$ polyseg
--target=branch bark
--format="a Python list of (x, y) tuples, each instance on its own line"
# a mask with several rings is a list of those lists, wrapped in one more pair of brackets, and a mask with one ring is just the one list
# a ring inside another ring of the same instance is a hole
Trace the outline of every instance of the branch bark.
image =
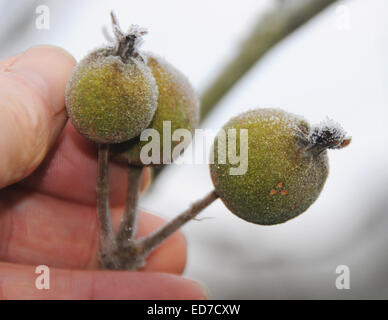
[(108, 176), (109, 146), (105, 144), (98, 144), (98, 164), (97, 187), (97, 212), (101, 247), (100, 248), (100, 256), (102, 268), (107, 269), (118, 269), (119, 264), (116, 258), (116, 242), (109, 210), (109, 187)]
[(134, 238), (136, 231), (137, 220), (138, 212), (138, 201), (140, 194), (140, 190), (143, 168), (134, 166), (128, 165), (128, 187), (127, 191), (126, 204), (122, 222), (120, 226), (117, 238), (118, 244), (121, 246), (125, 246), (125, 243)]
[(203, 198), (192, 204), (189, 209), (188, 209), (160, 228), (148, 236), (141, 239), (139, 243), (139, 247), (142, 252), (146, 256), (154, 250), (158, 246), (163, 242), (172, 234), (181, 228), (184, 224), (193, 219), (204, 209), (216, 200), (218, 196), (214, 190)]

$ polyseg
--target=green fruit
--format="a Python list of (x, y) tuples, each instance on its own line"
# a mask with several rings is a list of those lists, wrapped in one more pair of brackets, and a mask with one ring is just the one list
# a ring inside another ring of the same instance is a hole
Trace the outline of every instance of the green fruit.
[[(163, 59), (150, 54), (146, 54), (147, 65), (151, 70), (159, 89), (158, 104), (153, 120), (148, 128), (158, 131), (160, 138), (160, 161), (149, 165), (158, 165), (164, 163), (163, 158), (164, 149), (163, 148), (163, 142), (164, 138), (171, 140), (170, 132), (163, 132), (163, 122), (167, 121), (171, 121), (171, 133), (178, 129), (187, 129), (192, 133), (196, 127), (198, 122), (199, 104), (196, 93), (187, 79), (183, 74)], [(141, 141), (138, 137), (122, 144), (114, 146), (111, 151), (117, 153), (114, 159), (127, 163), (140, 166), (144, 165), (140, 158), (140, 154), (141, 148), (149, 141)], [(171, 141), (171, 152), (179, 142), (180, 141)], [(167, 134), (167, 136), (163, 138), (163, 134)]]
[(239, 217), (253, 223), (263, 225), (270, 225), (282, 223), (299, 215), (312, 205), (319, 195), (325, 183), (328, 173), (328, 165), (327, 148), (340, 148), (350, 143), (350, 139), (345, 139), (344, 132), (331, 124), (310, 128), (308, 122), (297, 116), (278, 109), (259, 109), (239, 115), (228, 122), (223, 128), (229, 141), (228, 129), (237, 129), (237, 155), (240, 155), (240, 140), (239, 135), (240, 129), (248, 129), (248, 171), (242, 175), (231, 175), (229, 169), (237, 166), (232, 164), (227, 160), (225, 164), (218, 163), (219, 148), (224, 147), (216, 138), (213, 148), (215, 163), (210, 165), (211, 176), (217, 193), (228, 208)]
[(125, 63), (121, 57), (117, 56), (113, 48), (95, 50), (81, 61), (74, 70), (66, 90), (66, 103), (68, 114), (74, 126), (81, 134), (98, 143), (121, 143), (137, 136), (150, 124), (156, 109), (158, 92), (156, 84), (151, 72), (141, 59), (130, 56), (126, 57)]

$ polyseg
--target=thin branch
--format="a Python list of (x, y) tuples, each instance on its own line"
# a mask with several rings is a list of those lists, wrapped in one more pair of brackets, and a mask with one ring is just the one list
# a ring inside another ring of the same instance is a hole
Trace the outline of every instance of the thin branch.
[(110, 215), (109, 204), (108, 160), (109, 156), (109, 146), (105, 144), (98, 144), (98, 165), (97, 188), (97, 212), (101, 246), (100, 255), (102, 267), (106, 269), (116, 269), (118, 266), (115, 256), (116, 248), (116, 243), (112, 224)]
[[(205, 120), (208, 114), (216, 107), (219, 102), (246, 73), (268, 52), (282, 40), (299, 28), (330, 5), (339, 0), (300, 0), (296, 1), (286, 0), (281, 2), (263, 17), (257, 23), (243, 42), (234, 58), (223, 67), (221, 71), (211, 84), (205, 90), (201, 96), (201, 122)], [(165, 167), (154, 168), (154, 181), (156, 180)]]
[(201, 120), (205, 119), (208, 114), (231, 88), (272, 48), (278, 43), (327, 7), (339, 0), (300, 0), (296, 1), (285, 1), (277, 5), (269, 12), (256, 24), (248, 37), (244, 41), (235, 57), (225, 66), (221, 72), (203, 94), (201, 98)]
[(217, 199), (218, 199), (218, 196), (214, 190), (202, 199), (192, 204), (191, 207), (156, 231), (144, 238), (139, 241), (139, 246), (144, 255), (148, 255), (155, 248), (163, 242), (172, 234), (178, 230), (187, 222), (191, 220), (197, 216), (201, 211), (207, 207)]
[(140, 193), (141, 180), (142, 176), (143, 168), (134, 166), (128, 165), (128, 187), (127, 191), (126, 204), (122, 222), (120, 226), (117, 238), (118, 244), (121, 245), (125, 244), (129, 240), (133, 239), (136, 233), (136, 229), (138, 212), (138, 201)]

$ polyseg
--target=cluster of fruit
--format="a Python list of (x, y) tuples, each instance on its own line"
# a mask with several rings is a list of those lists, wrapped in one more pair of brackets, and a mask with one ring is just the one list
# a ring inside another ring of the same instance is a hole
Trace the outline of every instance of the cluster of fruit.
[[(181, 129), (194, 130), (198, 121), (199, 102), (191, 85), (184, 75), (170, 64), (153, 54), (140, 52), (139, 45), (145, 30), (132, 26), (127, 33), (122, 32), (113, 16), (113, 28), (116, 39), (114, 45), (95, 50), (78, 64), (67, 87), (66, 100), (68, 114), (74, 126), (82, 135), (99, 144), (109, 144), (114, 159), (139, 167), (145, 166), (141, 161), (140, 152), (145, 143), (140, 140), (139, 136), (144, 129), (150, 128), (157, 130), (163, 140), (163, 121), (171, 121), (171, 130)], [(228, 170), (235, 165), (229, 161), (220, 164), (218, 159), (220, 143), (216, 137), (213, 148), (215, 160), (210, 166), (210, 172), (215, 188), (214, 194), (221, 199), (232, 212), (243, 219), (256, 224), (267, 225), (282, 223), (304, 212), (318, 197), (325, 183), (328, 173), (327, 149), (338, 149), (348, 145), (350, 141), (339, 126), (333, 123), (326, 123), (311, 127), (303, 118), (278, 109), (263, 108), (244, 113), (232, 119), (224, 126), (223, 130), (235, 129), (238, 135), (241, 129), (248, 130), (247, 157), (248, 168), (243, 175), (231, 175)], [(171, 233), (177, 226), (176, 222), (164, 235)], [(236, 140), (238, 153), (241, 147), (237, 135)], [(182, 221), (187, 222), (186, 216)]]
[(196, 94), (186, 77), (178, 70), (163, 59), (151, 53), (144, 53), (139, 50), (140, 39), (146, 32), (133, 25), (127, 33), (123, 33), (118, 27), (117, 22), (114, 18), (114, 28), (117, 41), (114, 46), (98, 49), (92, 52), (77, 65), (68, 84), (66, 94), (66, 103), (68, 114), (75, 128), (83, 135), (94, 142), (104, 144), (115, 144), (111, 149), (115, 154), (114, 158), (133, 165), (144, 166), (140, 159), (140, 151), (145, 142), (139, 141), (139, 136), (144, 129), (149, 128), (162, 132), (163, 121), (170, 121), (172, 131), (182, 128), (192, 132), (197, 125), (199, 104)]

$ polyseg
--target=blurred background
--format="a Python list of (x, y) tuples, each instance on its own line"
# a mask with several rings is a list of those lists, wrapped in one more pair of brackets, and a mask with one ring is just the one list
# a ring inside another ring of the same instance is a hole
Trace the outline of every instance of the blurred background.
[[(327, 116), (339, 122), (353, 138), (351, 146), (339, 152), (333, 151), (329, 153), (331, 172), (321, 196), (306, 213), (284, 224), (270, 227), (250, 224), (234, 216), (218, 201), (205, 210), (197, 221), (189, 223), (184, 229), (188, 242), (189, 252), (186, 276), (201, 280), (209, 289), (211, 298), (222, 299), (317, 299), (388, 298), (388, 188), (387, 151), (388, 133), (387, 127), (388, 111), (388, 3), (384, 0), (345, 0), (336, 2), (281, 42), (253, 67), (218, 104), (201, 125), (204, 128), (219, 129), (229, 118), (247, 110), (258, 107), (278, 107), (303, 116), (312, 123), (320, 122)], [(162, 56), (186, 74), (199, 93), (204, 92), (223, 67), (237, 52), (242, 41), (257, 21), (282, 1), (270, 0), (227, 1), (223, 0), (130, 0), (68, 1), (1, 0), (0, 8), (3, 13), (0, 23), (0, 59), (4, 58), (37, 44), (50, 44), (62, 46), (78, 59), (105, 42), (101, 29), (104, 24), (110, 29), (109, 11), (114, 9), (124, 30), (133, 23), (146, 27), (150, 32), (145, 39), (144, 48)], [(141, 208), (166, 217), (174, 217), (213, 188), (207, 165), (179, 165), (175, 164), (164, 170), (141, 202)], [(346, 264), (350, 271), (350, 290), (338, 290), (336, 286), (336, 267)], [(46, 5), (50, 11), (49, 29), (37, 29), (36, 20), (40, 11), (35, 9), (40, 5)], [(296, 3), (301, 0), (288, 0), (283, 2)]]

